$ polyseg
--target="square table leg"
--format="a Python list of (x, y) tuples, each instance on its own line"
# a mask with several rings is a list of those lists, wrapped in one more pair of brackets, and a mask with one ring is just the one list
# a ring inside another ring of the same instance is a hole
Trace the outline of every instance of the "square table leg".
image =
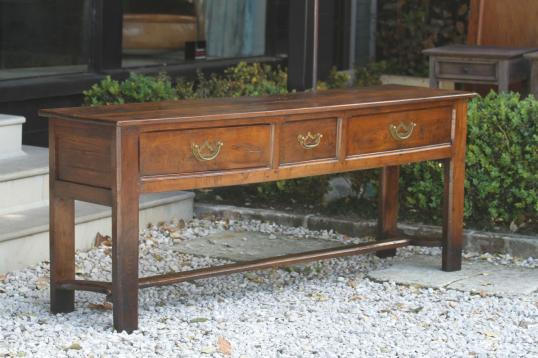
[(61, 289), (57, 288), (58, 282), (65, 280), (71, 280), (75, 279), (75, 211), (73, 199), (61, 198), (54, 195), (54, 190), (51, 190), (50, 209), (50, 289), (51, 311), (54, 313), (66, 313), (74, 311), (74, 291)]
[(139, 205), (138, 160), (137, 156), (138, 150), (138, 143), (136, 134), (129, 129), (119, 130), (116, 136), (116, 151), (115, 160), (116, 174), (115, 178), (116, 182), (113, 191), (112, 220), (112, 291), (114, 328), (119, 332), (124, 331), (130, 333), (138, 328), (138, 295), (139, 223)]
[[(380, 183), (378, 223), (378, 240), (381, 240), (396, 236), (398, 234), (397, 223), (399, 204), (399, 178), (400, 166), (390, 166), (388, 167), (383, 167), (380, 176)], [(391, 250), (377, 251), (376, 256), (383, 258), (390, 257), (396, 255), (396, 249), (389, 249)]]
[(465, 159), (466, 134), (467, 118), (467, 102), (459, 102), (455, 107), (454, 126), (453, 133), (459, 133), (456, 137), (453, 136), (452, 152), (452, 158), (444, 160), (444, 188), (443, 211), (442, 271), (457, 271), (461, 269), (463, 240), (464, 204)]

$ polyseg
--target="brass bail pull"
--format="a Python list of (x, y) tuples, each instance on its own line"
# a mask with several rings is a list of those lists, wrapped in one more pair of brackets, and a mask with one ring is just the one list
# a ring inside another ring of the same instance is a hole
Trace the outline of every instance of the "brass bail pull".
[(202, 145), (195, 144), (191, 144), (192, 153), (197, 160), (202, 161), (209, 161), (213, 160), (218, 156), (223, 145), (223, 141), (218, 141), (211, 143), (209, 141), (205, 141)]
[(318, 146), (319, 146), (320, 143), (323, 136), (321, 133), (312, 134), (311, 132), (308, 132), (306, 136), (301, 134), (297, 135), (297, 139), (300, 145), (305, 149), (312, 149)]
[(407, 124), (401, 122), (397, 125), (393, 124), (389, 125), (389, 131), (391, 135), (394, 139), (399, 141), (409, 139), (411, 136), (415, 127), (416, 127), (416, 123), (415, 122), (411, 122)]

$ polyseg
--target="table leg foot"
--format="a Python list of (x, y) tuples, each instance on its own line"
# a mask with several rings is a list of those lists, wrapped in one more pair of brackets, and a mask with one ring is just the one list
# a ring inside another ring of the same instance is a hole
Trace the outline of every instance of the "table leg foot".
[(396, 254), (396, 249), (391, 249), (389, 250), (385, 250), (376, 252), (376, 256), (380, 258), (385, 258), (394, 257)]
[(71, 290), (65, 290), (53, 288), (51, 286), (51, 312), (55, 314), (60, 313), (66, 313), (73, 312), (75, 308), (74, 306), (75, 292)]
[(460, 271), (461, 269), (461, 254), (456, 254), (451, 257), (448, 257), (451, 255), (443, 254), (442, 270), (446, 272)]

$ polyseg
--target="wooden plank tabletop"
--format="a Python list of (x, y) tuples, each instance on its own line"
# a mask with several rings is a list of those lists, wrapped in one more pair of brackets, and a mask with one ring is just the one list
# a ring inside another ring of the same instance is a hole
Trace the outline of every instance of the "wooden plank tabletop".
[(140, 125), (184, 121), (213, 120), (233, 118), (244, 118), (266, 116), (276, 116), (328, 111), (356, 109), (382, 105), (398, 105), (429, 101), (438, 101), (474, 97), (474, 93), (468, 92), (396, 85), (383, 85), (363, 88), (319, 91), (315, 93), (305, 92), (269, 96), (180, 100), (90, 107), (78, 107), (55, 109), (44, 109), (39, 112), (40, 116), (67, 119), (93, 121), (120, 126), (133, 125)]
[(455, 56), (460, 57), (464, 56), (476, 58), (508, 59), (518, 57), (530, 52), (538, 50), (535, 48), (517, 48), (493, 46), (456, 45), (449, 45), (423, 50), (423, 53), (430, 56), (432, 55), (437, 56)]

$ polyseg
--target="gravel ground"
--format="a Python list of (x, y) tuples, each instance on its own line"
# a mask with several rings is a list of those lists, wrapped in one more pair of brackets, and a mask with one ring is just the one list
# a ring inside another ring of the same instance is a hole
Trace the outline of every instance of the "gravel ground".
[[(46, 263), (0, 277), (0, 357), (225, 357), (425, 357), (538, 357), (538, 294), (521, 297), (502, 297), (373, 282), (363, 277), (366, 271), (392, 264), (391, 259), (381, 260), (372, 254), (318, 262), (285, 270), (273, 270), (233, 275), (141, 291), (140, 300), (140, 329), (131, 335), (112, 332), (112, 314), (102, 295), (82, 292), (77, 294), (77, 310), (73, 313), (53, 316), (49, 312), (48, 267)], [(173, 250), (175, 243), (223, 230), (252, 231), (287, 234), (297, 237), (311, 236), (344, 241), (351, 243), (367, 239), (350, 238), (330, 232), (316, 232), (251, 221), (222, 221), (194, 220), (185, 226), (182, 222), (148, 228), (141, 236), (141, 275), (148, 275), (225, 263), (226, 261), (181, 254)], [(77, 253), (77, 272), (80, 278), (110, 279), (110, 248), (106, 242), (88, 252)], [(519, 260), (506, 256), (465, 254), (468, 260), (488, 260), (494, 264), (538, 267), (538, 259)], [(415, 253), (438, 255), (439, 249), (399, 249), (399, 256)]]

